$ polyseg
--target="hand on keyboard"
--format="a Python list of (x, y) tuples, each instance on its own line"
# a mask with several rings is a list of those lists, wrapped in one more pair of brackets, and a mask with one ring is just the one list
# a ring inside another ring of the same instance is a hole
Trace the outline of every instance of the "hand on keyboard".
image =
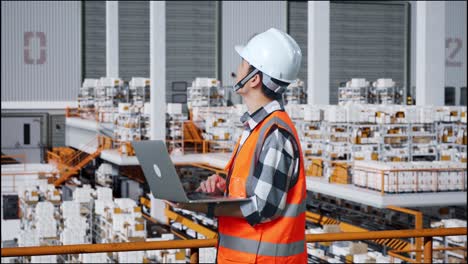
[(200, 185), (196, 190), (196, 192), (200, 192), (216, 194), (223, 194), (225, 190), (226, 186), (226, 180), (220, 176), (216, 174), (213, 174), (213, 175), (209, 177), (204, 181), (200, 183)]

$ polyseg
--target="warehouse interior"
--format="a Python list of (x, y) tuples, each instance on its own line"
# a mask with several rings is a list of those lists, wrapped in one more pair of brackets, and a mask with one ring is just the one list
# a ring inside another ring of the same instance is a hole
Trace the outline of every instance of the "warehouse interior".
[[(467, 14), (465, 1), (1, 1), (1, 263), (215, 263), (218, 257), (218, 217), (178, 207), (155, 197), (132, 142), (164, 141), (168, 153), (183, 186), (196, 187), (213, 174), (228, 178), (227, 166), (246, 125), (240, 119), (248, 110), (244, 100), (233, 88), (241, 59), (234, 46), (244, 45), (255, 36), (272, 28), (286, 32), (298, 43), (302, 58), (297, 78), (289, 84), (279, 100), (294, 124), (302, 153), (306, 190), (304, 230), (308, 263), (467, 263), (467, 219)], [(165, 152), (150, 151), (148, 156), (161, 157)]]

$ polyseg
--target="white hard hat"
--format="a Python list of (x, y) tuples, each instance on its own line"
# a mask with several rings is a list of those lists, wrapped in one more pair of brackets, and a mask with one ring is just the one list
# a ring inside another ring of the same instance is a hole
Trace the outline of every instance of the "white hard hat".
[(300, 68), (302, 55), (300, 47), (293, 38), (286, 33), (275, 28), (270, 28), (270, 29), (253, 37), (245, 46), (236, 46), (235, 49), (242, 58), (257, 69), (270, 77), (283, 82), (291, 83), (295, 81)]

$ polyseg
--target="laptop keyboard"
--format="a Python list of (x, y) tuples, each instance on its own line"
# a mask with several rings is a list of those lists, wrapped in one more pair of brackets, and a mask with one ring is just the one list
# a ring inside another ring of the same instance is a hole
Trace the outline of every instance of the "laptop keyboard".
[(224, 195), (214, 194), (199, 192), (189, 192), (191, 193), (187, 193), (187, 197), (191, 200), (199, 200), (210, 199), (214, 199), (225, 198)]

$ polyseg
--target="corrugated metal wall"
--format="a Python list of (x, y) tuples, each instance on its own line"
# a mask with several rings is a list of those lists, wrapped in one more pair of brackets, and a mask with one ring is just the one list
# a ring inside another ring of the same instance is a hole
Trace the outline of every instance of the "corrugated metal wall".
[(1, 101), (75, 101), (77, 96), (81, 81), (81, 64), (80, 43), (81, 21), (80, 17), (81, 11), (81, 2), (45, 2), (1, 1), (1, 8), (1, 77)]
[(137, 1), (119, 1), (119, 77), (128, 81), (133, 77), (144, 77), (149, 78), (150, 59), (149, 38), (149, 2)]
[(405, 13), (405, 4), (357, 3), (331, 2), (330, 7), (330, 103), (336, 104), (338, 100), (337, 92), (340, 82), (345, 82), (352, 78), (365, 78), (370, 81), (374, 81), (379, 78), (391, 78), (396, 81), (398, 85), (405, 86), (406, 78), (405, 62), (406, 44), (405, 40), (408, 23)]
[(447, 1), (445, 10), (446, 14), (446, 27), (445, 25), (446, 33), (446, 79), (445, 77), (446, 86), (451, 86), (456, 87), (458, 91), (460, 87), (466, 87), (467, 83), (467, 69), (466, 65), (467, 61), (467, 24), (466, 26), (467, 18), (467, 5), (466, 1)]
[(172, 90), (172, 82), (185, 81), (190, 86), (192, 81), (197, 77), (203, 77), (216, 78), (216, 41), (217, 37), (216, 28), (216, 2), (212, 1), (166, 1), (166, 8), (166, 94), (167, 102), (172, 102), (172, 95), (175, 94)]
[(286, 1), (221, 1), (222, 9), (222, 39), (221, 55), (222, 57), (222, 85), (233, 85), (234, 81), (231, 76), (231, 72), (236, 72), (237, 67), (241, 60), (234, 48), (235, 45), (245, 44), (254, 34), (263, 32), (273, 27), (286, 31), (287, 23), (286, 19), (287, 13)]
[(83, 66), (83, 78), (98, 78), (106, 76), (106, 5), (105, 1), (82, 1), (83, 15)]
[(65, 146), (65, 129), (66, 131), (65, 116), (63, 115), (50, 115), (49, 118), (49, 131), (48, 135), (49, 139), (49, 146), (52, 147), (58, 147)]
[(301, 67), (298, 76), (304, 83), (305, 87), (307, 87), (307, 60), (308, 52), (307, 54), (308, 42), (308, 5), (307, 1), (288, 1), (288, 33), (296, 40), (300, 47), (302, 52), (302, 58)]

